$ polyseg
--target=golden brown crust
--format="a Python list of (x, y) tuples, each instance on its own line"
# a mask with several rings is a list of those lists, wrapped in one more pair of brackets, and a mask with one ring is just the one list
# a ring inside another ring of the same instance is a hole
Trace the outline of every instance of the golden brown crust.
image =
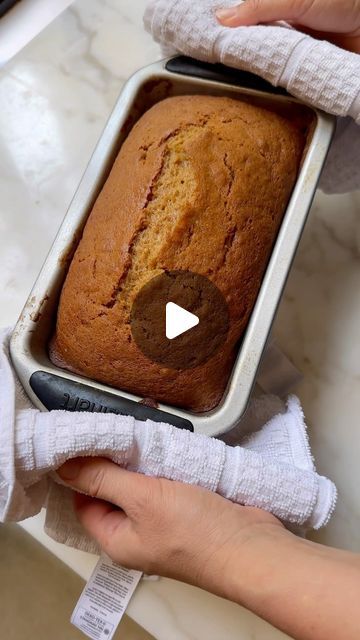
[[(304, 122), (284, 118), (273, 112), (234, 99), (205, 96), (183, 96), (164, 100), (148, 111), (135, 126), (123, 145), (106, 182), (91, 213), (68, 273), (60, 299), (55, 338), (51, 353), (53, 362), (86, 376), (124, 390), (196, 411), (210, 410), (220, 401), (236, 355), (236, 346), (246, 326), (258, 292), (276, 234), (296, 179), (306, 139)], [(229, 306), (230, 328), (225, 347), (205, 364), (190, 370), (174, 371), (151, 362), (140, 351), (132, 339), (129, 322), (131, 304), (142, 285), (163, 270), (189, 270), (207, 276), (222, 292)]]

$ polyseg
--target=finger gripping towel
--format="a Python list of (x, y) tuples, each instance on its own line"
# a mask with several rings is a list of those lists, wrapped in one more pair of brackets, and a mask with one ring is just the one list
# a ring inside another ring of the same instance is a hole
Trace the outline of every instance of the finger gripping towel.
[[(331, 481), (317, 474), (311, 455), (302, 412), (298, 399), (290, 397), (286, 406), (277, 398), (266, 396), (253, 402), (239, 430), (252, 433), (242, 438), (238, 446), (231, 446), (220, 440), (151, 421), (141, 422), (129, 417), (111, 414), (57, 411), (41, 412), (34, 408), (24, 394), (12, 368), (8, 352), (9, 333), (1, 332), (0, 341), (0, 521), (17, 521), (38, 513), (46, 505), (46, 531), (56, 540), (81, 549), (96, 552), (98, 547), (86, 534), (77, 521), (73, 508), (72, 491), (60, 484), (55, 471), (67, 460), (75, 457), (98, 456), (105, 457), (126, 468), (146, 475), (180, 481), (200, 486), (217, 493), (239, 504), (259, 507), (271, 512), (286, 524), (303, 530), (320, 527), (326, 524), (333, 511), (336, 499), (336, 489)], [(240, 441), (231, 433), (226, 436), (228, 441)], [(263, 425), (265, 413), (275, 415)]]

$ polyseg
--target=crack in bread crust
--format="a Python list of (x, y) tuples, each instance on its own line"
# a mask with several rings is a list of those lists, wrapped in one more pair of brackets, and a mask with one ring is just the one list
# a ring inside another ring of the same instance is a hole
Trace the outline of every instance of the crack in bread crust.
[[(288, 115), (237, 99), (222, 97), (192, 95), (168, 98), (148, 110), (134, 126), (124, 143), (91, 213), (69, 269), (60, 298), (55, 338), (51, 347), (51, 359), (60, 366), (125, 391), (148, 397), (197, 412), (210, 410), (218, 404), (228, 381), (241, 339), (252, 311), (278, 230), (296, 179), (311, 122), (309, 109), (293, 105)], [(204, 364), (188, 371), (166, 368), (147, 359), (134, 342), (131, 335), (130, 312), (137, 293), (149, 280), (165, 271), (181, 270), (206, 276), (217, 286), (227, 303), (229, 312), (229, 329), (226, 342), (217, 354)]]
[[(196, 189), (196, 182), (191, 166), (191, 159), (184, 148), (184, 143), (190, 143), (208, 123), (204, 121), (202, 125), (190, 125), (173, 133), (161, 141), (163, 148), (161, 167), (151, 182), (143, 209), (143, 217), (130, 243), (128, 254), (128, 261), (109, 302), (104, 305), (109, 308), (120, 302), (126, 312), (130, 311), (129, 302), (146, 282), (164, 271), (160, 257), (164, 244), (171, 243), (171, 231), (181, 219), (191, 215), (191, 205)], [(187, 237), (189, 245), (191, 235)]]

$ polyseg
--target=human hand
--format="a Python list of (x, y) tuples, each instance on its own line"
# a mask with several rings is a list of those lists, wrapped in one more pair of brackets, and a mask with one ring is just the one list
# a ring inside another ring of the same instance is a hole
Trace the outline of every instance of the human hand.
[[(265, 540), (277, 540), (281, 537), (291, 536), (274, 516), (258, 509), (240, 506), (202, 488), (162, 479), (152, 478), (125, 470), (103, 458), (84, 458), (69, 461), (58, 470), (60, 477), (73, 488), (89, 495), (75, 494), (75, 507), (79, 520), (87, 531), (113, 560), (129, 568), (141, 570), (147, 573), (170, 577), (199, 586), (218, 595), (238, 600), (239, 586), (239, 576), (246, 576), (251, 567), (247, 567), (247, 561), (251, 556), (250, 550), (255, 544), (261, 546)], [(234, 572), (234, 558), (241, 563)]]
[(192, 584), (239, 603), (298, 640), (321, 640), (331, 637), (347, 640), (358, 640), (360, 630), (360, 617), (354, 615), (360, 595), (360, 557), (343, 551), (333, 550), (298, 538), (286, 530), (275, 517), (259, 509), (240, 506), (202, 488), (162, 479), (153, 478), (125, 470), (104, 458), (84, 458), (69, 461), (58, 470), (60, 477), (73, 488), (88, 495), (76, 494), (75, 507), (80, 521), (89, 534), (95, 538), (106, 553), (115, 561), (127, 567), (177, 579)]
[(343, 48), (356, 53), (360, 53), (360, 9), (358, 0), (247, 0), (234, 7), (217, 10), (217, 17), (223, 26), (234, 27), (256, 25), (262, 23), (268, 23), (280, 20), (285, 20), (300, 30), (304, 31), (315, 37), (327, 40)]

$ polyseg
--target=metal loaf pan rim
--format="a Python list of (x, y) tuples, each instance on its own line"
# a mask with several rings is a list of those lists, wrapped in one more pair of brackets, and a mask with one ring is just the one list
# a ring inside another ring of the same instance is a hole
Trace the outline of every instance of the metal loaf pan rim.
[[(199, 93), (246, 96), (252, 100), (282, 104), (302, 104), (300, 100), (277, 93), (270, 93), (229, 83), (175, 73), (165, 68), (169, 60), (162, 60), (138, 71), (128, 80), (123, 89), (91, 159), (53, 244), (13, 332), (10, 349), (13, 362), (23, 386), (35, 405), (44, 411), (45, 407), (33, 391), (29, 383), (32, 373), (41, 370), (111, 394), (137, 401), (141, 398), (58, 368), (49, 361), (46, 349), (59, 294), (67, 268), (67, 259), (97, 195), (105, 180), (119, 145), (119, 133), (134, 115), (135, 103), (143, 92), (160, 91), (167, 87), (170, 95), (182, 93)], [(159, 408), (176, 416), (180, 416), (192, 422), (195, 432), (216, 436), (228, 431), (237, 423), (246, 408), (281, 295), (306, 221), (335, 128), (335, 118), (310, 107), (315, 114), (316, 125), (266, 270), (258, 297), (250, 318), (228, 385), (221, 403), (212, 411), (202, 414), (197, 414), (160, 402)]]

